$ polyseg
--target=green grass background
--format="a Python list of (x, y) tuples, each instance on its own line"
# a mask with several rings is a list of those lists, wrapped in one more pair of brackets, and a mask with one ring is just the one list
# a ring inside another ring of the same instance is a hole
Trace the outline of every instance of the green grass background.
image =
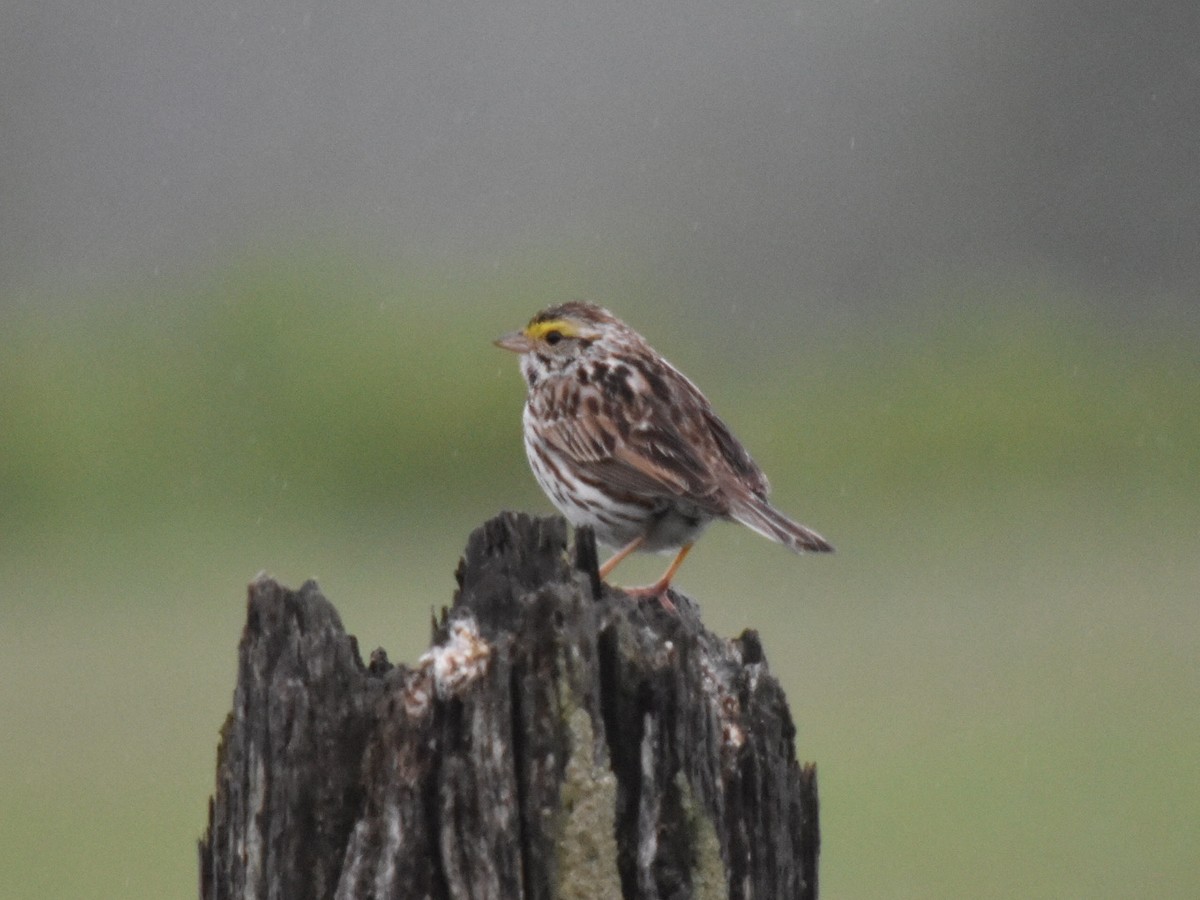
[[(1045, 288), (937, 290), (920, 303), (841, 326), (806, 327), (802, 308), (785, 330), (745, 313), (707, 316), (635, 288), (606, 299), (701, 385), (771, 476), (778, 504), (835, 541), (835, 557), (798, 559), (741, 528), (714, 526), (677, 582), (702, 605), (706, 624), (724, 635), (758, 627), (799, 726), (798, 755), (819, 762), (823, 830), (822, 891), (824, 897), (1200, 897), (1200, 354), (1194, 330), (1155, 321), (1117, 327), (1079, 300)], [(412, 660), (426, 647), (430, 609), (450, 602), (455, 565), (470, 529), (503, 507), (550, 512), (525, 466), (518, 428), (522, 388), (513, 360), (489, 342), (562, 294), (570, 271), (541, 279), (404, 273), (337, 254), (250, 261), (194, 281), (96, 298), (17, 298), (0, 315), (0, 715), (0, 895), (11, 898), (151, 898), (195, 896), (196, 851), (213, 785), (216, 737), (231, 700), (246, 583), (263, 568), (292, 586), (315, 576), (365, 650), (382, 644), (395, 660)], [(649, 557), (621, 569), (628, 582), (652, 578), (663, 561)]]

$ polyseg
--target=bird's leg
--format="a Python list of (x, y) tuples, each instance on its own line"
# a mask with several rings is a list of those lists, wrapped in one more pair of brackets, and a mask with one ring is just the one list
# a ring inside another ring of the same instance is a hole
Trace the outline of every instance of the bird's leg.
[(641, 546), (645, 539), (644, 535), (636, 538), (614, 553), (599, 569), (599, 575), (601, 579), (606, 578), (611, 572), (621, 561), (634, 552)]
[(662, 577), (652, 585), (640, 588), (624, 589), (628, 595), (645, 599), (658, 598), (662, 606), (670, 612), (677, 612), (677, 608), (667, 595), (672, 580), (693, 546), (692, 542), (683, 546)]

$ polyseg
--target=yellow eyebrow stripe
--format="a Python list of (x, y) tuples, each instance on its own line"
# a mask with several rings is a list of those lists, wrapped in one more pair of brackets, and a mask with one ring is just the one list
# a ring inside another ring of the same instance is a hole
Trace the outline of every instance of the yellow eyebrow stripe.
[(550, 331), (556, 331), (568, 338), (575, 338), (581, 335), (579, 329), (569, 322), (562, 319), (531, 322), (524, 331), (529, 338), (536, 340), (542, 340)]

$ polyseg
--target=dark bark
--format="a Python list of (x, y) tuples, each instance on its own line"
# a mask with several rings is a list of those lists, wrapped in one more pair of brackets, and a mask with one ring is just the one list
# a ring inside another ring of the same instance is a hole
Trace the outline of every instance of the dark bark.
[(233, 709), (223, 729), (208, 830), (200, 846), (201, 898), (431, 898), (435, 900), (548, 900), (552, 898), (816, 898), (819, 840), (815, 769), (795, 762), (793, 725), (782, 690), (770, 674), (756, 633), (725, 641), (704, 629), (691, 602), (675, 593), (678, 615), (599, 584), (594, 540), (583, 530), (570, 548), (564, 521), (504, 514), (474, 532), (457, 574), (460, 589), (435, 627), (434, 646), (413, 667), (392, 667), (380, 650), (365, 667), (335, 611), (311, 581), (294, 593), (263, 577), (251, 584)]

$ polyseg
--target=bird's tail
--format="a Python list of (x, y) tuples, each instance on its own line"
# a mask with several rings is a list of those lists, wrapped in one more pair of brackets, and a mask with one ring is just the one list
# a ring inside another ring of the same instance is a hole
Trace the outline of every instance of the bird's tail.
[(762, 535), (787, 547), (797, 553), (833, 551), (833, 546), (817, 533), (793, 521), (773, 507), (770, 503), (754, 494), (749, 494), (731, 505), (730, 514), (732, 518)]

